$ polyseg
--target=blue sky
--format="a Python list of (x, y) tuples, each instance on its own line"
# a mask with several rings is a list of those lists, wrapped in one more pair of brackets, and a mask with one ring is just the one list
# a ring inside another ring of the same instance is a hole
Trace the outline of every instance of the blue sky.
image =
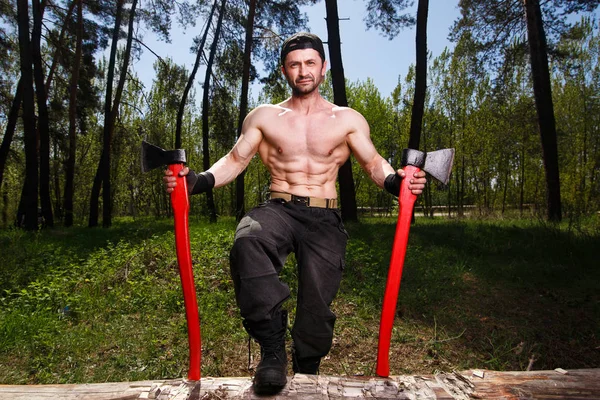
[[(350, 18), (340, 21), (340, 31), (342, 43), (342, 54), (345, 76), (350, 81), (365, 80), (370, 77), (383, 96), (388, 96), (397, 84), (399, 75), (406, 77), (409, 66), (415, 62), (415, 28), (405, 29), (392, 42), (373, 29), (367, 31), (363, 20), (365, 12), (365, 2), (361, 0), (338, 0), (338, 9), (340, 18)], [(451, 0), (432, 0), (429, 7), (428, 36), (428, 47), (434, 57), (439, 55), (447, 45), (450, 49), (452, 45), (447, 39), (449, 28), (458, 16), (457, 1)], [(162, 57), (171, 57), (176, 63), (186, 65), (189, 71), (193, 67), (195, 56), (189, 52), (192, 39), (200, 33), (203, 24), (201, 21), (196, 27), (188, 28), (187, 32), (182, 32), (177, 27), (173, 29), (172, 43), (157, 42), (148, 32), (144, 40), (146, 44)], [(323, 41), (327, 41), (327, 34), (325, 18), (325, 2), (321, 1), (318, 5), (302, 9), (308, 14), (310, 31), (321, 37)], [(149, 90), (154, 74), (152, 66), (156, 58), (147, 49), (140, 60), (134, 63), (133, 68)], [(258, 86), (252, 88), (254, 98), (257, 94)], [(197, 75), (201, 80), (204, 72), (200, 71)], [(416, 14), (416, 3), (411, 11)]]
[[(364, 80), (369, 76), (383, 95), (388, 96), (393, 90), (397, 84), (399, 75), (405, 77), (411, 64), (415, 64), (415, 28), (405, 29), (392, 41), (384, 37), (377, 31), (373, 29), (367, 30), (364, 22), (365, 8), (365, 1), (353, 0), (338, 0), (338, 10), (340, 19), (347, 18), (351, 20), (340, 20), (340, 32), (342, 44), (342, 58), (345, 76), (349, 81)], [(449, 0), (432, 0), (429, 7), (428, 30), (428, 49), (436, 56), (440, 54), (446, 46), (453, 47), (447, 39), (449, 29), (459, 14), (457, 7), (457, 1)], [(327, 34), (325, 17), (325, 3), (321, 2), (316, 5), (306, 9), (310, 22), (311, 31), (327, 41)], [(411, 12), (416, 15), (416, 2)]]

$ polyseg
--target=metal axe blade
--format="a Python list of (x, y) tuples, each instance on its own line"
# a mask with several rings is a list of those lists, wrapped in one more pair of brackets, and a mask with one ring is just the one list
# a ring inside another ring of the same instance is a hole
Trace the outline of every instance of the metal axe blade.
[(181, 149), (171, 150), (165, 150), (157, 146), (151, 144), (145, 141), (142, 141), (141, 150), (141, 168), (144, 173), (157, 168), (167, 165), (182, 163), (186, 163), (186, 155), (185, 150)]
[(404, 149), (401, 162), (402, 167), (409, 165), (419, 168), (430, 174), (430, 175), (444, 184), (448, 183), (452, 168), (455, 150), (452, 148), (447, 149), (443, 149), (430, 152), (422, 152), (418, 150), (410, 149)]
[(455, 151), (453, 148), (448, 149), (443, 149), (426, 153), (425, 163), (423, 170), (425, 171), (445, 185), (448, 183), (452, 169)]

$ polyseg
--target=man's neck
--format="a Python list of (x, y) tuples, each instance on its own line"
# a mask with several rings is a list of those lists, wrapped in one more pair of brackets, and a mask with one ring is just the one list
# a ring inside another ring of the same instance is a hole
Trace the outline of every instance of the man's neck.
[(314, 90), (314, 91), (308, 94), (304, 95), (292, 94), (288, 101), (289, 107), (293, 110), (300, 113), (307, 115), (319, 107), (322, 103), (323, 99), (318, 90)]

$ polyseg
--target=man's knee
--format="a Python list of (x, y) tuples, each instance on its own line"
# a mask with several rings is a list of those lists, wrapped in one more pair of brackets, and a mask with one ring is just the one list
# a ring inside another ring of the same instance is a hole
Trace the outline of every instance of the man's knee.
[(282, 264), (275, 246), (255, 237), (243, 237), (235, 240), (230, 256), (230, 268), (236, 296), (236, 300), (243, 318), (257, 321), (264, 319), (269, 319), (271, 314), (290, 296), (289, 286), (279, 279), (279, 274)]
[(336, 318), (335, 314), (330, 311), (328, 316), (317, 315), (305, 310), (298, 309), (292, 331), (295, 349), (300, 357), (323, 357), (328, 353), (332, 345), (334, 327)]

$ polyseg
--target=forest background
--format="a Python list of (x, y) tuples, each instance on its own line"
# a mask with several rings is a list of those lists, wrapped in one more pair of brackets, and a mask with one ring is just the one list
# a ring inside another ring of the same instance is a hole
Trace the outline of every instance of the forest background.
[[(3, 135), (0, 150), (0, 224), (36, 229), (41, 225), (111, 225), (113, 216), (170, 215), (170, 205), (157, 174), (141, 174), (138, 153), (142, 139), (165, 148), (184, 147), (190, 164), (198, 170), (205, 169), (229, 150), (239, 134), (240, 120), (256, 104), (281, 101), (290, 94), (278, 68), (278, 51), (284, 37), (307, 26), (306, 16), (299, 8), (319, 1), (189, 1), (173, 3), (159, 0), (145, 2), (76, 1), (6, 2), (2, 4), (0, 110)], [(406, 71), (398, 71), (398, 83), (390, 95), (383, 95), (371, 79), (344, 82), (336, 1), (325, 1), (332, 78), (321, 88), (324, 96), (341, 105), (345, 103), (362, 113), (370, 124), (374, 144), (393, 165), (398, 165), (402, 147), (417, 147), (426, 151), (444, 147), (456, 147), (457, 154), (452, 181), (445, 188), (431, 182), (421, 204), (430, 215), (437, 206), (448, 212), (503, 213), (511, 209), (553, 220), (590, 214), (598, 210), (600, 149), (599, 46), (597, 16), (598, 1), (499, 2), (459, 1), (459, 15), (448, 33), (455, 46), (435, 56), (419, 50), (427, 42), (418, 27), (427, 23), (427, 1), (418, 2), (421, 21), (412, 1), (365, 1), (364, 25), (390, 38), (417, 23), (417, 62)], [(193, 212), (208, 215), (240, 215), (246, 207), (264, 200), (270, 180), (266, 171), (257, 160), (234, 184), (192, 199)], [(138, 33), (143, 30), (167, 41), (173, 31), (195, 26), (203, 26), (199, 37), (188, 36), (197, 61), (191, 70), (157, 54), (151, 88), (144, 85), (129, 66), (143, 53), (153, 52)], [(340, 184), (342, 211), (347, 220), (356, 219), (358, 211), (391, 212), (396, 202), (369, 182), (354, 160), (348, 171), (342, 170)], [(550, 81), (536, 86), (535, 54), (543, 54)], [(538, 8), (542, 36), (541, 49), (532, 47), (531, 17)], [(260, 89), (257, 96), (249, 95), (249, 84)], [(421, 103), (421, 116), (414, 112)]]

